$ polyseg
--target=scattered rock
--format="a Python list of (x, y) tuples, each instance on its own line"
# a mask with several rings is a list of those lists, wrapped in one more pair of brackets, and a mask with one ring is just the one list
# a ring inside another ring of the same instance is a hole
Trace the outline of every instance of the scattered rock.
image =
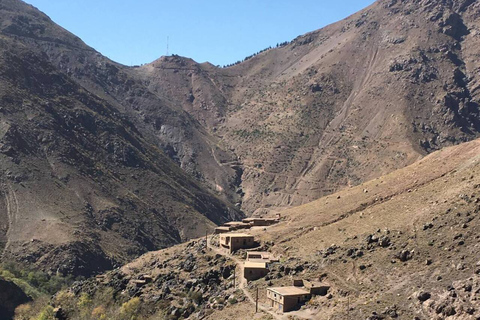
[(431, 294), (430, 293), (425, 291), (422, 291), (417, 294), (417, 299), (422, 302), (426, 301), (431, 298)]
[(406, 250), (402, 250), (401, 252), (396, 255), (396, 259), (397, 257), (400, 261), (405, 262), (412, 259), (413, 257), (413, 251)]

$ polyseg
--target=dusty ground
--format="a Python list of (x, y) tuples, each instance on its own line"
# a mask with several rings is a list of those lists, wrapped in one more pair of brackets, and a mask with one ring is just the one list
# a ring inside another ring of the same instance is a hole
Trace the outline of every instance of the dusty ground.
[[(244, 300), (220, 306), (209, 299), (209, 304), (201, 304), (189, 318), (196, 319), (203, 311), (211, 319), (248, 319), (252, 318), (295, 319), (410, 319), (477, 319), (480, 315), (478, 305), (480, 291), (480, 139), (437, 152), (412, 165), (357, 187), (350, 188), (303, 206), (282, 212), (282, 222), (273, 226), (251, 230), (264, 250), (269, 250), (280, 257), (280, 262), (271, 264), (269, 274), (264, 279), (248, 282), (241, 279), (243, 252), (231, 256), (212, 247), (206, 250), (203, 238), (187, 244), (148, 254), (122, 268), (121, 272), (131, 281), (146, 273), (160, 280), (164, 274), (177, 274), (178, 290), (182, 290), (182, 280), (200, 278), (211, 270), (228, 265), (236, 265), (236, 286), (225, 290), (218, 286), (207, 289), (211, 297), (235, 295)], [(278, 315), (266, 305), (266, 287), (291, 285), (293, 279), (320, 279), (331, 286), (328, 296), (315, 297), (299, 310)], [(124, 288), (125, 295), (137, 295), (149, 302), (163, 291), (153, 282), (134, 292)], [(254, 298), (259, 287), (260, 313), (254, 316)], [(183, 265), (195, 262), (195, 271), (191, 273), (181, 271)], [(170, 293), (171, 305), (176, 307), (182, 294)], [(219, 283), (232, 284), (232, 275)], [(216, 237), (209, 237), (209, 242), (214, 245)]]

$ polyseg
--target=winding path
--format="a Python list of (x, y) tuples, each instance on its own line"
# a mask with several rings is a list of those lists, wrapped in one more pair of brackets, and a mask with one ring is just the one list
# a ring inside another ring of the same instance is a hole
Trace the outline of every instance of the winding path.
[[(224, 251), (214, 246), (207, 242), (207, 247), (213, 251), (233, 261), (237, 266), (240, 270), (239, 275), (239, 289), (241, 289), (250, 302), (255, 306), (255, 300), (248, 290), (247, 287), (248, 284), (246, 279), (243, 277), (244, 269), (244, 265), (243, 261), (232, 255), (228, 254)], [(279, 315), (265, 307), (259, 303), (257, 308), (262, 311), (271, 315), (275, 319), (279, 320), (283, 320), (287, 319), (285, 316)]]
[(18, 212), (19, 210), (18, 205), (18, 201), (15, 192), (11, 186), (5, 183), (2, 183), (2, 192), (4, 196), (5, 203), (6, 205), (7, 223), (6, 242), (1, 256), (2, 260), (3, 260), (10, 246), (11, 242), (11, 235), (13, 231), (14, 226), (18, 219)]

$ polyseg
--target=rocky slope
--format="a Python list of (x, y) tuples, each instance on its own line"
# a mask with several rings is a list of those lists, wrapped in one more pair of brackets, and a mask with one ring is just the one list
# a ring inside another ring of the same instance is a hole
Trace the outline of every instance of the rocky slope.
[(213, 135), (219, 138), (218, 144), (222, 149), (234, 153), (235, 157), (220, 158), (220, 168), (227, 166), (241, 169), (242, 209), (249, 213), (262, 213), (308, 202), (349, 185), (354, 185), (410, 164), (432, 151), (477, 137), (480, 127), (478, 104), (478, 26), (479, 4), (474, 1), (426, 1), (380, 1), (345, 20), (297, 38), (288, 44), (259, 54), (233, 67), (219, 69), (207, 64), (196, 64), (190, 60), (178, 57), (165, 57), (136, 70), (152, 91), (162, 96), (169, 96), (193, 116)]
[(9, 0), (10, 24), (3, 29), (44, 56), (57, 68), (85, 89), (106, 100), (130, 120), (148, 141), (162, 149), (187, 172), (224, 200), (237, 205), (248, 214), (259, 214), (305, 203), (350, 185), (355, 185), (412, 163), (432, 151), (478, 137), (480, 126), (478, 103), (478, 82), (476, 58), (478, 54), (479, 4), (469, 0), (379, 1), (362, 11), (340, 22), (299, 37), (288, 43), (254, 56), (242, 63), (226, 68), (218, 68), (208, 63), (199, 64), (190, 59), (176, 56), (164, 57), (141, 67), (124, 67), (105, 58), (28, 6)]
[[(263, 319), (476, 319), (480, 316), (480, 248), (479, 244), (480, 220), (480, 139), (439, 151), (412, 165), (355, 187), (349, 188), (311, 203), (283, 212), (283, 222), (265, 229), (252, 230), (262, 247), (275, 253), (280, 259), (280, 263), (271, 265), (269, 274), (263, 279), (250, 282), (246, 289), (253, 297), (259, 287), (260, 308), (267, 308), (266, 287), (271, 286), (291, 285), (292, 279), (320, 279), (330, 285), (329, 295), (315, 297), (299, 310), (284, 315), (260, 311), (255, 317)], [(137, 314), (144, 319), (157, 318), (162, 315), (167, 319), (242, 319), (254, 317), (254, 306), (239, 289), (240, 269), (238, 265), (236, 287), (232, 287), (232, 260), (226, 259), (205, 247), (204, 240), (199, 239), (190, 243), (147, 254), (121, 268), (91, 280), (78, 282), (66, 293), (72, 298), (65, 302), (58, 298), (52, 300), (54, 307), (62, 307), (71, 319), (76, 319), (81, 313), (75, 301), (86, 294), (96, 301), (82, 311), (89, 313), (100, 307), (106, 316), (121, 315), (122, 303), (138, 297), (141, 303)], [(105, 297), (108, 293), (108, 300), (101, 301), (94, 297)]]
[[(43, 13), (19, 0), (3, 0), (0, 4), (2, 107), (4, 189), (2, 240), (6, 257), (58, 268), (62, 271), (89, 274), (96, 268), (104, 269), (147, 250), (169, 245), (201, 234), (207, 226), (240, 216), (239, 208), (248, 214), (260, 214), (306, 203), (349, 186), (353, 186), (410, 164), (432, 151), (478, 137), (480, 126), (478, 104), (478, 41), (480, 5), (472, 0), (380, 0), (368, 8), (340, 22), (297, 38), (277, 48), (268, 50), (232, 67), (222, 68), (176, 56), (165, 57), (141, 67), (128, 67), (112, 62), (54, 23)], [(94, 257), (100, 262), (96, 266), (83, 266)]]
[(141, 133), (125, 112), (109, 99), (82, 85), (53, 63), (48, 54), (50, 47), (60, 50), (65, 46), (77, 48), (76, 52), (80, 55), (86, 52), (92, 55), (98, 55), (79, 40), (53, 24), (47, 17), (22, 2), (9, 0), (0, 2), (0, 159), (1, 181), (0, 214), (0, 242), (3, 261), (15, 261), (36, 265), (41, 268), (64, 274), (87, 275), (113, 267), (145, 252), (169, 246), (203, 234), (215, 225), (242, 216), (235, 208), (207, 191), (205, 187), (183, 171), (161, 150)]

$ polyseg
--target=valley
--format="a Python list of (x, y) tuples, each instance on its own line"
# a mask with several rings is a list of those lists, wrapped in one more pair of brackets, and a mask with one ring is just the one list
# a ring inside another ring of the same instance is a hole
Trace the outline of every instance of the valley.
[[(345, 19), (257, 53), (240, 62), (221, 67), (172, 54), (140, 66), (126, 66), (106, 58), (32, 6), (20, 0), (0, 0), (0, 282), (14, 294), (5, 309), (10, 314), (20, 303), (14, 319), (33, 319), (43, 313), (46, 319), (277, 319), (479, 319), (480, 282), (479, 239), (480, 84), (478, 59), (480, 55), (480, 4), (470, 0), (381, 0)], [(280, 218), (278, 224), (245, 230), (257, 240), (259, 249), (278, 256), (280, 261), (269, 264), (267, 276), (249, 282), (243, 278), (244, 249), (228, 255), (215, 246), (220, 236), (213, 234), (218, 226), (248, 217)], [(274, 310), (267, 299), (267, 288), (290, 286), (295, 279), (329, 284), (328, 296), (312, 296), (291, 313)], [(259, 289), (259, 312), (255, 312), (253, 301)]]

